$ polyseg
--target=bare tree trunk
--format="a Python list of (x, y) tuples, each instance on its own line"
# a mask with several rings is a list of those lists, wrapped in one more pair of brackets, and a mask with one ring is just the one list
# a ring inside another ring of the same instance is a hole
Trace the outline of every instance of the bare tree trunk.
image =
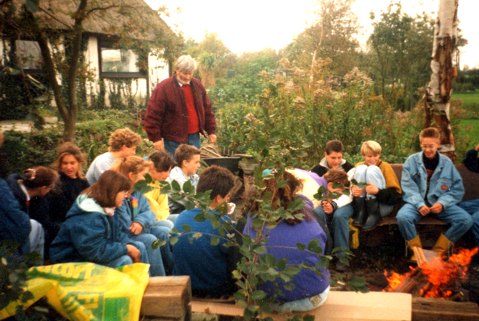
[(454, 136), (452, 130), (450, 119), (450, 99), (452, 91), (452, 84), (457, 72), (457, 57), (458, 53), (456, 45), (457, 37), (457, 16), (458, 0), (440, 0), (438, 15), (435, 26), (433, 48), (431, 66), (431, 76), (429, 84), (426, 91), (425, 108), (426, 115), (424, 127), (429, 127), (433, 125), (439, 129), (441, 133), (441, 145), (440, 152), (447, 155), (454, 161), (456, 157)]

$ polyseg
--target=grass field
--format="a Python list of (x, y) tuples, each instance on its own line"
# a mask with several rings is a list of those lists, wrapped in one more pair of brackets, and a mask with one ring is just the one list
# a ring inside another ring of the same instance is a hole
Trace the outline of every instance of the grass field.
[(462, 157), (468, 149), (472, 148), (479, 143), (479, 91), (477, 90), (472, 93), (454, 93), (451, 99), (457, 99), (462, 101), (461, 108), (465, 111), (457, 122), (458, 130), (455, 134), (456, 138), (456, 148), (458, 159), (462, 159)]
[(457, 99), (462, 101), (462, 105), (461, 107), (466, 110), (466, 115), (470, 115), (477, 118), (479, 114), (479, 92), (477, 89), (475, 92), (467, 93), (455, 93), (452, 95), (452, 99)]

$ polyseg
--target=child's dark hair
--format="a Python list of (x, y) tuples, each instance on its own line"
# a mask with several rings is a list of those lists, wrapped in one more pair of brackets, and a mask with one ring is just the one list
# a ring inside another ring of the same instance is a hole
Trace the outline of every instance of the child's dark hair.
[(341, 141), (334, 139), (336, 140), (331, 140), (326, 143), (325, 147), (325, 151), (328, 155), (332, 152), (342, 153), (344, 148), (344, 147)]
[(81, 193), (87, 195), (95, 200), (100, 206), (105, 207), (114, 207), (115, 205), (116, 195), (120, 192), (125, 191), (129, 191), (131, 188), (131, 183), (129, 179), (125, 176), (115, 171), (111, 170), (106, 170), (108, 171), (103, 172), (97, 181), (92, 185)]
[(216, 165), (212, 165), (207, 168), (201, 173), (197, 187), (197, 192), (203, 192), (211, 190), (210, 199), (212, 200), (218, 195), (224, 197), (232, 190), (235, 185), (235, 177), (231, 171), (223, 167)]
[(157, 171), (162, 172), (169, 171), (176, 164), (172, 157), (171, 157), (169, 153), (162, 151), (157, 151), (155, 152), (149, 156), (149, 160), (153, 163), (154, 167)]
[(433, 127), (429, 127), (422, 130), (419, 135), (420, 139), (427, 138), (432, 138), (440, 140), (441, 136), (440, 132), (437, 128)]
[(328, 183), (330, 182), (340, 184), (341, 186), (348, 187), (350, 184), (347, 173), (342, 169), (329, 169), (323, 177), (325, 178)]
[[(265, 178), (266, 189), (262, 192), (272, 192), (272, 208), (275, 209), (282, 208), (286, 210), (294, 199), (298, 197), (297, 192), (301, 190), (303, 186), (302, 181), (292, 174), (286, 171), (282, 173), (282, 177), (280, 173), (274, 173), (274, 177), (268, 179)], [(302, 209), (292, 214), (303, 214), (306, 221), (310, 221), (313, 216), (312, 209), (308, 209), (306, 205)], [(285, 222), (291, 225), (293, 225), (301, 222), (301, 220), (296, 218), (286, 219)], [(260, 204), (256, 201), (252, 208), (253, 211), (257, 211)]]
[(175, 158), (178, 166), (181, 167), (183, 162), (183, 161), (187, 161), (191, 160), (194, 155), (199, 155), (202, 153), (199, 149), (192, 145), (186, 144), (180, 144), (176, 150), (175, 153)]
[(26, 188), (33, 189), (45, 186), (50, 187), (53, 189), (58, 185), (59, 180), (58, 173), (52, 169), (44, 166), (35, 166), (30, 168), (29, 168), (24, 171), (22, 176), (23, 184)]

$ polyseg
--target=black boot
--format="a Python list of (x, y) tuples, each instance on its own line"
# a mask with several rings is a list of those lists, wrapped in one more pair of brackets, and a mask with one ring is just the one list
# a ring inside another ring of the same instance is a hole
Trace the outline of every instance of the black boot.
[(379, 208), (379, 201), (375, 198), (373, 199), (367, 199), (366, 202), (366, 210), (368, 214), (368, 217), (362, 229), (364, 231), (368, 231), (373, 230), (377, 226), (381, 219)]
[(363, 197), (353, 197), (353, 204), (354, 210), (353, 221), (353, 225), (358, 227), (362, 227), (366, 221), (367, 215), (365, 204), (365, 198)]

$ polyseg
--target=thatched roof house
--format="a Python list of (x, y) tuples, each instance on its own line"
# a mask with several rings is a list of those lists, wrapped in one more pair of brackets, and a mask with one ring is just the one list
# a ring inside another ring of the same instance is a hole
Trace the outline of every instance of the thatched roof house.
[[(142, 0), (87, 0), (85, 10), (87, 16), (82, 25), (85, 32), (109, 35), (121, 35), (136, 39), (153, 40), (158, 37), (169, 37), (174, 36), (173, 32), (159, 16), (157, 12), (150, 7)], [(39, 0), (38, 8), (34, 15), (36, 16), (42, 28), (53, 30), (66, 30), (71, 29), (74, 25), (74, 15), (78, 10), (81, 0)], [(22, 5), (26, 0), (7, 0), (0, 7), (3, 17), (12, 16), (10, 3), (14, 4), (14, 11), (13, 16), (20, 17), (20, 9)]]

